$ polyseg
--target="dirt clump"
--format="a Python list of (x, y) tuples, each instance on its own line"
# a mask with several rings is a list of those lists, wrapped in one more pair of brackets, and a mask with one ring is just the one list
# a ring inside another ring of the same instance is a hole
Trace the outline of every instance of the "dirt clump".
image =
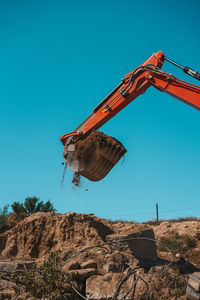
[(61, 179), (61, 187), (63, 188), (65, 176), (67, 168), (67, 164), (65, 164), (64, 167)]
[(80, 175), (78, 172), (74, 172), (74, 174), (72, 180), (72, 184), (76, 187), (80, 187), (81, 186), (81, 182)]

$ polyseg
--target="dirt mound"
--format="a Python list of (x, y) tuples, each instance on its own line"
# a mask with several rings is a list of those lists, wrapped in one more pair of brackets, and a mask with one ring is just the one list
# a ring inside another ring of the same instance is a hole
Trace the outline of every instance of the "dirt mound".
[(170, 219), (169, 221), (165, 221), (160, 224), (159, 226), (153, 226), (155, 234), (156, 235), (160, 237), (164, 236), (173, 235), (176, 231), (179, 235), (183, 235), (187, 234), (190, 235), (194, 237), (200, 237), (200, 221), (190, 221), (174, 222), (170, 222)]
[(62, 214), (50, 212), (52, 213), (37, 213), (29, 217), (10, 230), (0, 235), (0, 256), (7, 258), (22, 258), (26, 259), (35, 258), (42, 258), (57, 250), (60, 250), (67, 253), (69, 251), (76, 251), (81, 248), (100, 243), (104, 243), (107, 235), (113, 233), (112, 227), (104, 220), (91, 215), (78, 214), (72, 213)]
[[(151, 226), (151, 229), (148, 225), (128, 222), (113, 222), (98, 218), (91, 214), (79, 214), (73, 213), (61, 214), (52, 212), (50, 213), (37, 213), (29, 217), (22, 221), (16, 226), (7, 232), (0, 234), (0, 271), (15, 268), (25, 262), (30, 262), (35, 261), (40, 263), (46, 260), (50, 253), (60, 250), (61, 256), (65, 263), (63, 267), (64, 272), (75, 272), (77, 277), (85, 287), (85, 294), (93, 299), (103, 299), (108, 292), (112, 298), (120, 283), (126, 278), (127, 280), (119, 291), (119, 295), (124, 295), (124, 288), (127, 292), (133, 284), (133, 282), (137, 282), (136, 289), (131, 289), (135, 294), (136, 299), (184, 299), (188, 274), (199, 271), (200, 262), (199, 258), (200, 248), (199, 236), (200, 222), (189, 222), (176, 223), (164, 222), (157, 226)], [(184, 237), (188, 232), (196, 241), (196, 248), (193, 248), (184, 253), (179, 253), (173, 256), (169, 253), (158, 251), (157, 257), (150, 258), (146, 256), (141, 259), (141, 254), (142, 250), (139, 251), (140, 257), (136, 257), (136, 251), (129, 251), (136, 248), (136, 241), (132, 244), (128, 242), (124, 250), (120, 246), (124, 238), (128, 238), (132, 237), (141, 240), (141, 249), (145, 246), (148, 252), (156, 250), (144, 244), (140, 234), (152, 230), (152, 227), (156, 236), (157, 240), (164, 238), (171, 243), (170, 237), (175, 237), (177, 243), (177, 234)], [(14, 292), (13, 284), (7, 282), (3, 276), (0, 280), (0, 300), (1, 298), (1, 293), (8, 293), (12, 291), (11, 299), (16, 299)], [(195, 261), (190, 261), (190, 259), (195, 256)], [(140, 298), (143, 293), (145, 293), (145, 298)], [(127, 277), (129, 273), (133, 275), (132, 277)], [(111, 238), (114, 242), (110, 244)], [(23, 292), (24, 300), (26, 298)]]

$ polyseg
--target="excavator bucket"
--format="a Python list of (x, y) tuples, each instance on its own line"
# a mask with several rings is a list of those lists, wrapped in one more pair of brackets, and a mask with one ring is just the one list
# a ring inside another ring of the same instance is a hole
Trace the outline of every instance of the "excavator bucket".
[(63, 156), (69, 168), (74, 171), (92, 181), (98, 181), (105, 177), (108, 173), (126, 152), (126, 150), (120, 142), (113, 138), (99, 131), (93, 130), (88, 136), (84, 137), (84, 136), (76, 142), (68, 145), (65, 149)]

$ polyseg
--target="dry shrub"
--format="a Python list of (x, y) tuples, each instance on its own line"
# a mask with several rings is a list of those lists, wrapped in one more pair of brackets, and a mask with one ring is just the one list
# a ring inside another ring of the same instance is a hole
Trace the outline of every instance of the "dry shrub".
[(145, 224), (155, 226), (157, 226), (161, 224), (163, 222), (175, 223), (179, 222), (194, 221), (200, 221), (200, 218), (195, 217), (192, 216), (188, 217), (182, 217), (175, 219), (160, 219), (158, 222), (155, 218), (155, 220), (150, 220), (142, 223)]
[(145, 224), (155, 226), (157, 226), (161, 224), (163, 222), (170, 221), (168, 220), (162, 220), (162, 219), (158, 221), (156, 219), (154, 220), (150, 220), (142, 223)]
[(115, 224), (119, 223), (128, 224), (138, 224), (138, 223), (132, 220), (133, 221), (130, 221), (122, 219), (110, 220), (112, 219), (105, 219), (111, 224)]
[(196, 240), (192, 237), (188, 235), (183, 235), (181, 236), (177, 233), (176, 232), (174, 236), (166, 237), (161, 237), (160, 242), (163, 244), (160, 244), (159, 243), (158, 250), (165, 252), (168, 251), (166, 247), (165, 248), (164, 245), (167, 246), (171, 251), (174, 254), (179, 253), (183, 253), (187, 251), (196, 247)]
[(182, 275), (181, 276), (175, 264), (170, 266), (169, 265), (167, 266), (161, 267), (160, 269), (155, 272), (151, 278), (150, 282), (148, 283), (149, 287), (148, 293), (140, 299), (146, 300), (163, 299), (161, 300), (168, 299), (179, 299), (179, 297), (184, 296), (186, 291), (187, 282), (186, 278)]
[(83, 287), (78, 284), (74, 274), (67, 274), (62, 271), (62, 265), (63, 261), (60, 257), (60, 253), (58, 250), (57, 252), (51, 253), (47, 260), (40, 265), (34, 265), (32, 269), (24, 273), (18, 274), (17, 273), (12, 276), (12, 281), (16, 283), (18, 287), (18, 294), (22, 293), (21, 287), (25, 288), (24, 292), (28, 292), (29, 296), (33, 296), (37, 299), (61, 300), (63, 299), (76, 300), (80, 298), (73, 291), (71, 287), (70, 282), (72, 284), (79, 290)]

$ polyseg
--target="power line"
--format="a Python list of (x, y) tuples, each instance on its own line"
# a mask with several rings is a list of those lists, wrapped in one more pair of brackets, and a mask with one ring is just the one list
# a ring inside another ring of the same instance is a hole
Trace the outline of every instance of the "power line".
[[(116, 215), (112, 215), (110, 214), (115, 212), (106, 212), (108, 213), (104, 215), (104, 214), (102, 215), (98, 213), (101, 217), (108, 218), (112, 217), (113, 218), (118, 218), (130, 216), (141, 216), (154, 215), (154, 209), (152, 206), (152, 211), (144, 212), (144, 211), (141, 213), (136, 213), (124, 214)], [(163, 214), (164, 213), (168, 213), (179, 212), (191, 210), (196, 210), (200, 209), (200, 206), (196, 207), (181, 208), (173, 209), (159, 210), (159, 212)], [(143, 208), (137, 208), (137, 210), (143, 210)], [(128, 211), (133, 210), (135, 209), (126, 209)]]
[(161, 212), (170, 212), (183, 211), (196, 209), (200, 209), (200, 207), (191, 207), (189, 208), (181, 208), (183, 209), (179, 208), (181, 209), (168, 210), (160, 211)]
[[(135, 208), (131, 208), (127, 209), (129, 208), (125, 209), (115, 210), (109, 211), (105, 210), (107, 211), (101, 211), (97, 213), (102, 214), (107, 213), (105, 214), (110, 213), (108, 214), (113, 213), (117, 213), (118, 211), (122, 212), (120, 211), (128, 211), (143, 210), (144, 208), (144, 207), (139, 207)], [(151, 206), (146, 206), (145, 204), (145, 209), (146, 208), (152, 208), (152, 204)]]

